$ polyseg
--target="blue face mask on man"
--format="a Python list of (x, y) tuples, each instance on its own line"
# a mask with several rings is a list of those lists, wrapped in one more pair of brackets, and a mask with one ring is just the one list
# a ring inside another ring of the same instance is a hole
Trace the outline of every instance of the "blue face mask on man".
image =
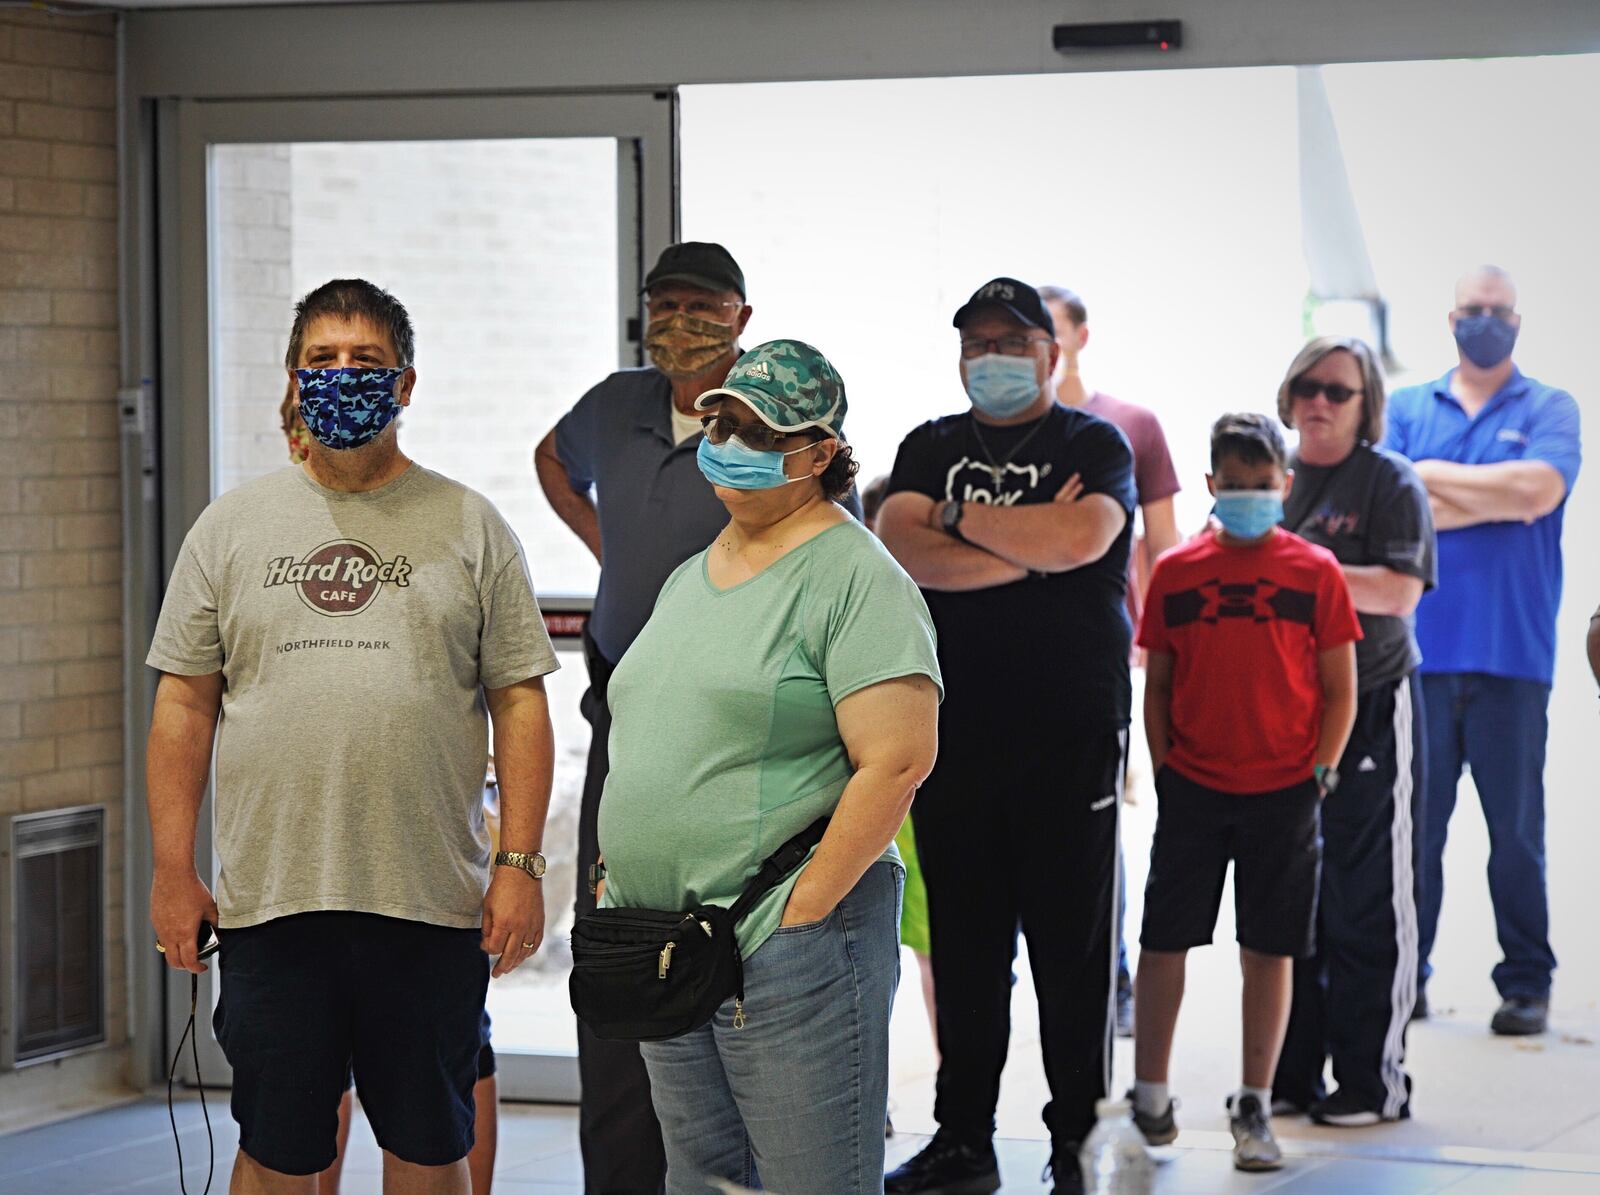
[(403, 368), (336, 367), (332, 368), (295, 370), (299, 388), (299, 415), (312, 436), (330, 450), (353, 449), (369, 443), (389, 425), (402, 409), (397, 393), (399, 380), (407, 370)]
[(1463, 355), (1478, 368), (1488, 369), (1500, 364), (1510, 357), (1518, 335), (1518, 328), (1494, 315), (1486, 314), (1475, 316), (1458, 316), (1454, 328), (1454, 337)]
[(1227, 534), (1238, 540), (1255, 540), (1265, 535), (1283, 519), (1283, 500), (1279, 491), (1233, 490), (1219, 490), (1215, 495), (1214, 513)]
[(809, 478), (809, 473), (796, 478), (787, 477), (784, 468), (785, 457), (809, 450), (816, 445), (812, 443), (786, 453), (749, 448), (735, 434), (719, 445), (712, 443), (709, 437), (703, 438), (697, 450), (697, 462), (704, 476), (714, 485), (740, 490), (757, 490), (777, 488)]
[(986, 355), (965, 361), (965, 388), (972, 402), (979, 411), (994, 418), (1009, 418), (1019, 414), (1038, 400), (1042, 389), (1037, 375), (1035, 356)]

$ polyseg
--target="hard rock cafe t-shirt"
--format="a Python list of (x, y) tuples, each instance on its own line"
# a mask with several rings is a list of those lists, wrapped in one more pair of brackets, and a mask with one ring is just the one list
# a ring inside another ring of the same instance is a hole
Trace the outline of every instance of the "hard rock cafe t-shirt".
[(346, 909), (466, 929), (480, 924), (490, 843), (480, 804), (488, 743), (483, 692), (551, 672), (557, 668), (519, 543), (490, 501), (457, 483), (416, 465), (374, 492), (346, 493), (321, 488), (298, 466), (281, 470), (221, 496), (201, 514), (184, 541), (169, 583), (147, 663), (178, 675), (224, 674), (215, 771), (216, 849), (221, 863), (216, 892), (223, 928), (245, 927), (300, 912)]

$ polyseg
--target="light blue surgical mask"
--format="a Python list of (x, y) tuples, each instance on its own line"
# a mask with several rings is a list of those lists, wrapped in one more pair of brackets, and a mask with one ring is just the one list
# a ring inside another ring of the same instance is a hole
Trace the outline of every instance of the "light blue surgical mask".
[(815, 445), (810, 443), (786, 453), (750, 448), (735, 434), (719, 445), (712, 444), (709, 438), (702, 438), (697, 451), (697, 462), (702, 473), (714, 485), (741, 490), (757, 490), (777, 488), (810, 478), (810, 473), (791, 479), (784, 472), (784, 461), (787, 456), (806, 451)]
[(1002, 419), (1016, 416), (1037, 401), (1042, 391), (1036, 370), (1036, 358), (1031, 355), (1018, 357), (999, 354), (989, 354), (965, 361), (965, 388), (974, 406), (980, 411), (992, 417)]
[(1255, 540), (1264, 536), (1283, 519), (1283, 500), (1279, 491), (1223, 491), (1216, 492), (1214, 513), (1226, 532), (1237, 540)]

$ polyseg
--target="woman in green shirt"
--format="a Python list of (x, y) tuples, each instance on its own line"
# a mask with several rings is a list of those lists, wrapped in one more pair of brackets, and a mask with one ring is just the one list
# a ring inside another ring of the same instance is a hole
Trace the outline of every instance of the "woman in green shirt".
[(703, 903), (731, 905), (768, 854), (820, 816), (832, 815), (827, 833), (806, 864), (753, 908), (736, 929), (745, 969), (742, 1027), (731, 1000), (698, 1032), (642, 1046), (668, 1156), (668, 1195), (701, 1195), (718, 1178), (799, 1195), (882, 1192), (889, 1014), (898, 977), (898, 915), (903, 872), (892, 840), (935, 757), (939, 676), (931, 619), (915, 585), (869, 531), (838, 507), (856, 469), (839, 437), (846, 404), (842, 381), (819, 351), (799, 342), (777, 340), (742, 355), (722, 387), (698, 399), (707, 426), (699, 462), (732, 519), (709, 549), (680, 565), (663, 587), (651, 619), (619, 664), (610, 682), (610, 769), (598, 817), (609, 907), (681, 908)]

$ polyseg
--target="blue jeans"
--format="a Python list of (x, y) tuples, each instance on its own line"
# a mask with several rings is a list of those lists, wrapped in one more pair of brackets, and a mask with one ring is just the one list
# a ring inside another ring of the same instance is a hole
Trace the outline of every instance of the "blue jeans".
[(1475, 673), (1441, 673), (1422, 676), (1428, 751), (1419, 905), (1419, 975), (1426, 981), (1442, 902), (1442, 858), (1463, 764), (1469, 765), (1484, 813), (1490, 842), (1488, 880), (1502, 956), (1491, 977), (1502, 997), (1547, 998), (1556, 961), (1549, 943), (1545, 868), (1543, 771), (1545, 767), (1549, 686), (1537, 682)]
[(708, 1025), (683, 1037), (641, 1045), (666, 1149), (668, 1195), (707, 1195), (718, 1178), (757, 1188), (764, 1184), (785, 1195), (882, 1195), (888, 1076), (888, 1028), (899, 968), (899, 911), (904, 873), (896, 864), (875, 863), (829, 917), (819, 922), (779, 929), (744, 962), (746, 1027), (733, 1029), (733, 1000), (726, 1002)]

